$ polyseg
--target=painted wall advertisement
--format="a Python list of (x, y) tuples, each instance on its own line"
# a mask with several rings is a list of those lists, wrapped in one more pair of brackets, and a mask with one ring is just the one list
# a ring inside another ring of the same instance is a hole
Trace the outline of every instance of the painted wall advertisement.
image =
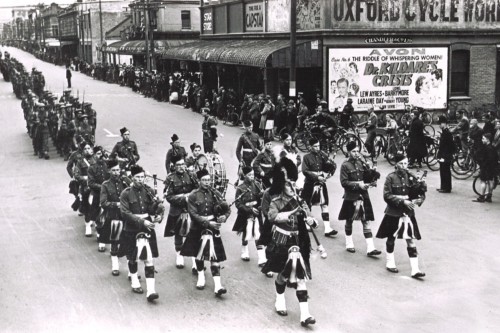
[(262, 2), (258, 3), (247, 3), (245, 6), (245, 31), (260, 32), (264, 31), (264, 20), (263, 3)]
[[(321, 0), (297, 0), (297, 11), (296, 16), (297, 30), (302, 31), (323, 28), (321, 10)], [(268, 9), (267, 24), (268, 32), (288, 32), (290, 29), (290, 0), (268, 0), (267, 3)]]
[(328, 52), (328, 100), (330, 112), (337, 108), (340, 112), (346, 104), (349, 97), (353, 100), (353, 106), (356, 111), (365, 111), (372, 106), (377, 110), (403, 110), (406, 103), (427, 109), (442, 109), (447, 107), (448, 77), (448, 47), (397, 47), (393, 48), (330, 48)]
[(500, 19), (500, 0), (365, 0), (333, 0), (331, 20), (333, 27), (345, 29), (354, 28), (375, 28), (380, 29), (409, 28), (426, 29), (430, 28), (439, 29), (460, 29), (467, 28), (498, 29), (498, 23)]

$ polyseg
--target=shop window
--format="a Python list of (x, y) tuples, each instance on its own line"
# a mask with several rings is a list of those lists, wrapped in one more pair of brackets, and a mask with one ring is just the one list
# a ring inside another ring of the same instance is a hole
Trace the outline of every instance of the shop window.
[(191, 29), (191, 18), (190, 11), (186, 11), (184, 9), (181, 13), (182, 29)]
[(469, 92), (469, 76), (470, 52), (467, 50), (456, 50), (452, 52), (451, 71), (451, 96), (468, 96)]
[(59, 34), (58, 30), (59, 30), (57, 25), (52, 25), (52, 31), (53, 37), (57, 38)]

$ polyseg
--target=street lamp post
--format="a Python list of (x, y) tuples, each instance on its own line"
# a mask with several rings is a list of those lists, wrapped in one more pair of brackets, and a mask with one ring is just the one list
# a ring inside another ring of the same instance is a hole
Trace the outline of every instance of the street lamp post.
[(290, 9), (290, 64), (289, 85), (289, 97), (296, 97), (296, 0), (291, 0), (290, 3), (291, 8)]

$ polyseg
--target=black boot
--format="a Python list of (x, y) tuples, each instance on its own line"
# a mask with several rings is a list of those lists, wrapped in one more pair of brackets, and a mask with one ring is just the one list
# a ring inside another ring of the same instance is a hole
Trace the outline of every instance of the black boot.
[(492, 193), (487, 193), (489, 194), (486, 194), (485, 198), (485, 202), (491, 203), (492, 201)]
[(476, 199), (472, 201), (474, 202), (485, 202), (486, 199), (484, 195), (479, 195), (480, 196)]

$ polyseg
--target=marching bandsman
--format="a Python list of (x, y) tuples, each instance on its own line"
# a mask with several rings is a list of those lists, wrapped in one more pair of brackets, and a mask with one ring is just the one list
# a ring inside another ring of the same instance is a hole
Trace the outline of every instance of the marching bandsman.
[(88, 169), (88, 184), (92, 198), (89, 214), (90, 222), (95, 224), (98, 237), (98, 251), (104, 253), (105, 249), (106, 238), (100, 236), (100, 230), (102, 226), (97, 224), (100, 211), (100, 192), (102, 183), (109, 178), (109, 172), (106, 163), (103, 159), (103, 149), (100, 145), (93, 148), (93, 158), (94, 162)]
[(130, 167), (138, 162), (140, 158), (137, 147), (136, 143), (130, 139), (130, 131), (126, 127), (122, 127), (120, 131), (122, 137), (122, 141), (116, 143), (110, 155), (110, 158), (116, 158), (120, 164), (120, 169), (127, 171)]
[(127, 256), (132, 290), (135, 293), (142, 294), (143, 292), (137, 273), (139, 260), (144, 261), (147, 290), (147, 300), (151, 302), (159, 297), (155, 290), (154, 265), (154, 258), (158, 257), (158, 250), (155, 229), (156, 223), (160, 223), (163, 218), (164, 208), (160, 201), (155, 197), (153, 189), (144, 184), (145, 176), (145, 172), (143, 168), (138, 165), (131, 166), (132, 185), (124, 190), (120, 196), (120, 210), (124, 223), (124, 227), (120, 239), (120, 243), (118, 257)]
[(421, 205), (425, 199), (426, 186), (423, 179), (418, 179), (415, 175), (408, 173), (408, 160), (404, 155), (398, 154), (395, 159), (396, 161), (396, 171), (389, 174), (385, 180), (384, 189), (384, 199), (387, 204), (384, 217), (377, 233), (377, 238), (387, 238), (386, 245), (387, 256), (386, 261), (386, 269), (392, 273), (399, 273), (395, 263), (394, 252), (395, 242), (396, 238), (401, 239), (405, 239), (407, 243), (407, 251), (410, 259), (411, 269), (411, 276), (414, 278), (421, 278), (425, 276), (425, 273), (421, 272), (419, 268), (415, 239), (421, 239), (421, 235), (419, 229), (415, 216), (415, 211), (416, 207)]
[[(190, 219), (188, 211), (187, 198), (192, 191), (198, 187), (198, 181), (195, 174), (187, 170), (185, 161), (181, 156), (177, 155), (172, 157), (171, 161), (174, 165), (175, 171), (167, 176), (165, 183), (165, 196), (170, 205), (170, 208), (163, 237), (170, 237), (174, 236), (174, 243), (176, 254), (176, 267), (180, 269), (184, 267), (184, 257), (180, 253), (184, 239), (189, 231)], [(195, 261), (193, 257), (193, 273), (197, 274)]]
[[(253, 125), (251, 121), (248, 120), (243, 122), (245, 128), (245, 132), (240, 137), (237, 144), (236, 150), (236, 154), (237, 158), (240, 163), (240, 171), (242, 166), (252, 166), (252, 161), (255, 159), (262, 149), (262, 145), (259, 138), (258, 134), (252, 132)], [(243, 175), (239, 172), (240, 179), (243, 179)]]
[(204, 261), (209, 260), (211, 264), (211, 271), (214, 281), (214, 292), (216, 296), (221, 296), (228, 291), (221, 285), (220, 268), (220, 263), (226, 260), (226, 256), (220, 233), (220, 229), (222, 225), (227, 219), (230, 214), (230, 210), (227, 204), (210, 184), (211, 178), (208, 170), (202, 169), (196, 173), (200, 183), (199, 188), (193, 191), (188, 197), (188, 211), (190, 215), (192, 223), (188, 234), (181, 250), (181, 255), (186, 256), (196, 257), (196, 261), (198, 278), (196, 288), (202, 290), (205, 286)]
[(345, 230), (346, 246), (346, 250), (351, 253), (355, 252), (352, 234), (353, 220), (361, 220), (363, 227), (363, 232), (367, 245), (367, 256), (376, 256), (381, 254), (380, 250), (375, 249), (372, 232), (370, 226), (370, 221), (374, 221), (374, 216), (371, 201), (368, 192), (369, 187), (376, 185), (376, 180), (371, 179), (367, 179), (368, 173), (373, 170), (366, 163), (362, 161), (359, 149), (354, 141), (347, 143), (349, 155), (347, 160), (342, 163), (340, 175), (340, 182), (344, 190), (343, 202), (338, 219), (346, 221)]
[(310, 212), (306, 204), (296, 195), (293, 184), (286, 180), (284, 172), (279, 172), (274, 175), (271, 188), (274, 193), (281, 193), (271, 201), (268, 214), (269, 220), (273, 225), (272, 237), (271, 242), (266, 251), (268, 260), (262, 269), (263, 273), (273, 272), (278, 274), (275, 281), (276, 294), (275, 309), (280, 316), (287, 316), (287, 311), (284, 293), (287, 285), (296, 289), (296, 295), (298, 299), (300, 308), (300, 324), (305, 327), (309, 325), (315, 324), (316, 320), (309, 312), (307, 287), (306, 280), (311, 279), (310, 259), (311, 243), (306, 224), (313, 228), (317, 227), (317, 221), (310, 216)]
[(251, 167), (246, 166), (241, 169), (244, 176), (244, 182), (237, 187), (235, 195), (235, 205), (238, 210), (238, 214), (232, 230), (241, 235), (242, 240), (241, 259), (244, 261), (250, 261), (248, 245), (249, 240), (254, 239), (256, 243), (258, 258), (258, 265), (263, 266), (267, 260), (265, 256), (265, 251), (264, 246), (257, 244), (260, 237), (260, 231), (262, 227), (262, 218), (260, 209), (263, 190), (259, 182), (255, 180), (254, 172)]
[(272, 169), (276, 163), (275, 157), (273, 153), (273, 141), (269, 138), (264, 138), (264, 150), (258, 154), (252, 163), (252, 166), (255, 173), (255, 176), (266, 188), (270, 186), (270, 173)]
[(177, 134), (173, 134), (171, 138), (171, 142), (172, 148), (169, 149), (166, 155), (165, 166), (167, 174), (167, 175), (174, 171), (174, 166), (172, 162), (172, 158), (175, 156), (178, 156), (185, 160), (187, 156), (187, 154), (185, 148), (181, 146), (181, 142)]
[(215, 117), (210, 117), (210, 109), (206, 108), (202, 108), (201, 113), (204, 118), (202, 123), (203, 139), (204, 153), (211, 153), (216, 152), (216, 148), (215, 144), (217, 137), (217, 121)]
[(92, 223), (90, 217), (90, 205), (89, 201), (90, 195), (90, 189), (88, 185), (88, 170), (90, 166), (94, 163), (93, 156), (93, 148), (91, 144), (84, 141), (79, 145), (83, 153), (80, 159), (77, 160), (74, 167), (73, 174), (74, 178), (78, 181), (79, 187), (79, 191), (81, 198), (80, 209), (80, 213), (84, 214), (85, 218), (85, 237), (92, 237)]
[(337, 235), (338, 232), (331, 227), (330, 223), (328, 207), (329, 203), (328, 190), (326, 184), (327, 179), (335, 173), (336, 165), (334, 161), (330, 160), (326, 154), (320, 151), (320, 144), (318, 139), (314, 138), (309, 141), (311, 150), (308, 154), (304, 155), (302, 163), (302, 172), (305, 177), (303, 190), (301, 193), (301, 197), (303, 198), (310, 208), (315, 205), (320, 205), (321, 209), (321, 214), (325, 229), (324, 232), (325, 236), (329, 237)]
[(100, 193), (100, 205), (103, 211), (104, 219), (104, 223), (99, 230), (98, 243), (111, 244), (110, 252), (112, 265), (112, 276), (119, 276), (118, 246), (119, 244), (120, 235), (123, 229), (123, 223), (120, 211), (120, 193), (126, 188), (126, 184), (122, 181), (121, 174), (121, 170), (118, 161), (114, 160), (110, 160), (107, 162), (107, 166), (110, 176), (110, 178), (102, 183)]

